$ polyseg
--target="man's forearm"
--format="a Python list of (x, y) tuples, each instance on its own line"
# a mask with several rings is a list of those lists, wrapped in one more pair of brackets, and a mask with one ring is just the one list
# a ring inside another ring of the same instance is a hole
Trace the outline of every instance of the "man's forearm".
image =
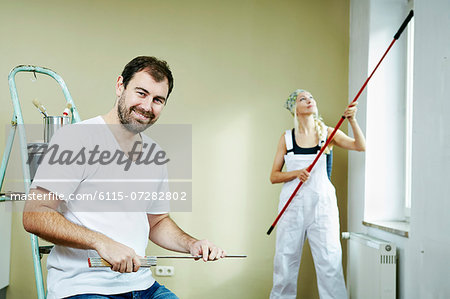
[(48, 200), (40, 201), (27, 201), (25, 205), (23, 216), (23, 224), (25, 229), (29, 232), (37, 235), (55, 244), (70, 247), (82, 249), (93, 249), (97, 251), (99, 255), (112, 265), (111, 269), (120, 273), (138, 271), (140, 264), (139, 259), (134, 249), (123, 244), (115, 241), (103, 234), (89, 229), (71, 222), (58, 212), (57, 209), (61, 201), (56, 198), (52, 198), (53, 194), (43, 189), (38, 188), (30, 191), (34, 193), (41, 193)]
[(169, 216), (164, 217), (151, 227), (149, 239), (156, 244), (166, 249), (174, 251), (186, 253), (190, 252), (190, 246), (197, 241), (199, 241), (186, 233), (180, 228), (177, 225)]
[(99, 240), (106, 237), (99, 233), (90, 230), (86, 228), (73, 223), (64, 218), (61, 214), (49, 208), (42, 208), (41, 211), (24, 212), (23, 219), (24, 226), (27, 231), (55, 244), (82, 249), (96, 249), (96, 246)]
[(26, 202), (23, 214), (23, 223), (25, 230), (55, 244), (60, 245), (83, 249), (97, 249), (98, 242), (107, 237), (102, 234), (73, 223), (66, 219), (60, 213), (56, 211), (60, 202), (58, 199), (51, 198), (53, 195), (39, 188), (31, 190), (31, 193), (42, 194), (46, 200), (40, 201), (30, 201)]
[(176, 225), (174, 221), (170, 218), (168, 214), (156, 215), (147, 214), (147, 216), (149, 221), (150, 231), (149, 239), (156, 244), (166, 249), (179, 252), (188, 253), (194, 256), (198, 256), (201, 255), (204, 261), (213, 260), (217, 260), (226, 256), (226, 252), (212, 243), (205, 239), (201, 240), (194, 238), (186, 233)]

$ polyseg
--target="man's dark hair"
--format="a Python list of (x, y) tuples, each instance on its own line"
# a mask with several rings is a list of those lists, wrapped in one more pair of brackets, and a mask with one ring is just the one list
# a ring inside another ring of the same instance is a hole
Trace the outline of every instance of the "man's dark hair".
[(173, 77), (168, 64), (166, 61), (157, 59), (157, 58), (150, 56), (139, 56), (130, 61), (125, 67), (122, 73), (124, 87), (126, 88), (129, 82), (133, 77), (137, 73), (143, 70), (145, 70), (156, 82), (160, 82), (167, 78), (169, 87), (167, 98), (168, 98), (173, 88)]

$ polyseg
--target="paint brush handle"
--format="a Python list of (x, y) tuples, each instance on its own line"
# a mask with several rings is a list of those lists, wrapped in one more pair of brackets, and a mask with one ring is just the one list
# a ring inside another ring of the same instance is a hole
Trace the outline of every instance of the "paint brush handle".
[[(88, 258), (88, 261), (89, 267), (111, 267), (112, 265), (104, 259), (99, 257), (94, 257), (96, 258)], [(156, 266), (157, 262), (156, 257), (148, 256), (150, 257), (145, 257), (140, 259), (141, 267), (147, 267)]]
[(63, 112), (64, 117), (65, 116), (69, 116), (69, 115), (71, 112), (72, 105), (71, 103), (67, 103), (67, 104)]
[[(155, 256), (155, 258), (160, 259), (173, 259), (171, 258), (178, 259), (199, 259), (203, 257), (202, 255), (193, 256), (189, 255), (173, 255), (169, 256)], [(228, 255), (223, 258), (245, 258), (248, 256), (246, 255)]]
[[(157, 259), (198, 259), (202, 258), (202, 255), (195, 256), (187, 255), (174, 255), (172, 256), (147, 256), (140, 259), (141, 267), (147, 267), (156, 266), (157, 264)], [(89, 267), (111, 267), (111, 264), (102, 258), (98, 257), (93, 257), (95, 258), (88, 258), (88, 261)], [(246, 255), (228, 255), (224, 258), (245, 258), (248, 256)]]

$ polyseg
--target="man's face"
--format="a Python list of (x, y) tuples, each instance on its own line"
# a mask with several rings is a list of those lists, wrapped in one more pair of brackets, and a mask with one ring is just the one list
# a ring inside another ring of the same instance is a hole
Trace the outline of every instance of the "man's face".
[(134, 75), (125, 89), (122, 81), (122, 77), (119, 77), (116, 87), (116, 93), (119, 98), (118, 103), (118, 116), (121, 123), (128, 131), (136, 134), (142, 132), (156, 122), (159, 117), (161, 112), (164, 107), (168, 92), (168, 81), (166, 78), (160, 82), (156, 82), (151, 75), (144, 71), (140, 71)]

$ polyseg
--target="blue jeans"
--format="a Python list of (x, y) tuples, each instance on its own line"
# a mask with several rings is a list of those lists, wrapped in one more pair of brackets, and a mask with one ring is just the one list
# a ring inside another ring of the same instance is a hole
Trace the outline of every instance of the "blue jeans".
[(134, 291), (126, 293), (112, 295), (90, 294), (84, 294), (67, 297), (65, 299), (107, 299), (105, 298), (112, 299), (180, 299), (176, 295), (162, 285), (155, 281), (155, 283), (149, 288), (145, 290), (138, 291)]

